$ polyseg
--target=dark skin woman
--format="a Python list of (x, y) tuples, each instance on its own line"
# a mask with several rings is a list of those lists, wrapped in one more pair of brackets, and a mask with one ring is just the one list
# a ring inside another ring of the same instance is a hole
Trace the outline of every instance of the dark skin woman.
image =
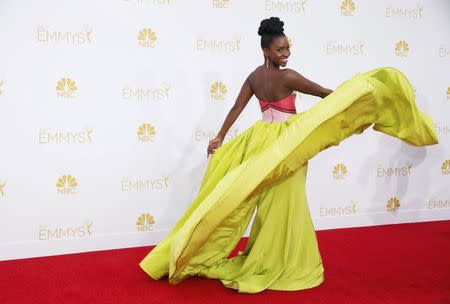
[(285, 67), (291, 53), (288, 40), (284, 33), (281, 36), (275, 37), (267, 47), (262, 48), (264, 56), (265, 62), (254, 70), (246, 79), (243, 84), (236, 100), (233, 106), (229, 112), (217, 136), (208, 143), (207, 156), (213, 153), (216, 149), (220, 147), (229, 129), (236, 120), (254, 94), (259, 99), (268, 102), (274, 102), (282, 99), (297, 91), (306, 94), (317, 96), (323, 98), (334, 91), (323, 87), (307, 79), (292, 69), (280, 69), (280, 67)]

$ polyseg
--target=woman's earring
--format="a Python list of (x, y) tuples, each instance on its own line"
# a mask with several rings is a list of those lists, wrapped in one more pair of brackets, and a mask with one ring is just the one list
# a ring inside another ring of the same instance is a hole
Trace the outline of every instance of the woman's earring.
[(268, 64), (269, 64), (267, 57), (266, 59), (266, 68), (268, 68)]

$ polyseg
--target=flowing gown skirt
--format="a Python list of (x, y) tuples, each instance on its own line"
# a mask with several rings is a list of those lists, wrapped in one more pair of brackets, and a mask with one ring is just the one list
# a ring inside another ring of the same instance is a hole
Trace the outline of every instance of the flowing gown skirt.
[[(324, 279), (324, 269), (306, 197), (305, 188), (308, 160), (321, 151), (340, 142), (351, 135), (361, 133), (373, 124), (373, 129), (398, 138), (412, 145), (421, 146), (436, 144), (437, 140), (431, 118), (416, 108), (413, 88), (402, 73), (392, 68), (379, 68), (356, 76), (340, 85), (334, 92), (308, 110), (291, 116), (287, 121), (273, 123), (258, 121), (240, 135), (218, 148), (210, 160), (202, 181), (199, 193), (172, 230), (140, 263), (141, 268), (154, 279), (159, 279), (167, 275), (171, 284), (176, 284), (193, 275), (219, 279), (225, 286), (243, 293), (255, 293), (266, 289), (281, 290), (301, 290), (319, 285)], [(232, 258), (227, 258), (242, 237), (256, 208), (256, 214), (245, 250)]]

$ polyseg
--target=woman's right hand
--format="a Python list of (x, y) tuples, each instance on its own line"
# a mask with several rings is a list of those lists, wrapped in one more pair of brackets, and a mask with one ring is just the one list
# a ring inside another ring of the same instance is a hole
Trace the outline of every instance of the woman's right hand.
[(217, 149), (222, 145), (223, 139), (222, 137), (216, 136), (215, 138), (210, 141), (207, 150), (207, 157), (209, 157), (209, 155), (214, 153), (216, 149)]

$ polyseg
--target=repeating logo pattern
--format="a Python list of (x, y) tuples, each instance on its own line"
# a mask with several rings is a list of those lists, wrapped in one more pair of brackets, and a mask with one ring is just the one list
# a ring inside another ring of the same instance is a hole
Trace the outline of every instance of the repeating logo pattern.
[(0, 197), (6, 196), (5, 195), (5, 189), (6, 181), (1, 181), (0, 179)]
[(140, 87), (132, 87), (126, 86), (122, 88), (122, 92), (121, 96), (123, 100), (128, 101), (165, 101), (169, 99), (171, 91), (171, 86), (167, 84), (164, 84), (159, 87), (146, 88)]
[(93, 128), (85, 128), (84, 130), (72, 131), (66, 131), (46, 129), (39, 129), (39, 144), (87, 144), (92, 143), (93, 139)]
[(168, 185), (169, 180), (168, 175), (160, 178), (131, 178), (125, 177), (121, 179), (121, 190), (124, 192), (152, 191), (153, 190), (164, 190), (168, 188), (169, 184)]
[(149, 213), (142, 213), (138, 218), (136, 223), (137, 229), (137, 230), (141, 232), (154, 230), (153, 229), (153, 226), (155, 223), (154, 217)]
[(236, 53), (240, 51), (240, 38), (228, 40), (208, 39), (202, 38), (196, 39), (195, 49), (198, 51), (202, 51), (214, 53), (223, 53), (227, 54), (232, 53)]
[(63, 31), (50, 29), (48, 26), (42, 25), (38, 25), (36, 31), (37, 29), (37, 42), (43, 44), (49, 43), (69, 45), (90, 45), (93, 41), (93, 31), (92, 26), (84, 25), (81, 31)]
[(58, 195), (59, 194), (71, 194), (75, 193), (76, 188), (78, 185), (77, 181), (73, 176), (69, 175), (64, 175), (59, 178), (58, 178), (56, 186)]
[[(217, 135), (217, 131), (215, 130), (201, 128), (197, 128), (195, 131), (195, 140), (198, 141), (209, 141), (216, 137)], [(239, 127), (237, 126), (231, 126), (226, 135), (224, 141), (226, 140), (230, 140), (238, 136), (239, 134)]]
[(57, 97), (62, 98), (74, 98), (76, 93), (78, 89), (75, 81), (69, 78), (62, 78), (62, 79), (58, 81), (56, 87)]
[(402, 57), (406, 57), (409, 51), (409, 47), (408, 43), (404, 40), (400, 40), (396, 43), (395, 48), (395, 52), (396, 56)]
[(339, 205), (331, 207), (327, 207), (321, 206), (320, 209), (320, 216), (323, 217), (328, 217), (345, 216), (356, 215), (357, 211), (357, 207), (358, 203), (356, 201), (352, 200), (348, 203), (349, 204), (339, 206)]
[(140, 126), (139, 126), (137, 131), (138, 141), (143, 142), (152, 142), (156, 134), (156, 130), (154, 126), (149, 123), (145, 123)]
[(427, 205), (428, 209), (437, 209), (450, 208), (450, 200), (448, 199), (433, 199), (429, 201)]
[(441, 170), (443, 175), (450, 175), (450, 160), (446, 160), (442, 163), (441, 168)]
[(400, 206), (400, 202), (398, 198), (395, 197), (391, 197), (388, 201), (386, 205), (387, 209), (388, 212), (392, 214), (397, 212)]
[(328, 41), (325, 48), (326, 52), (327, 55), (331, 55), (352, 56), (359, 56), (364, 55), (365, 46), (365, 42), (361, 40), (353, 43), (343, 43), (335, 41)]
[(386, 7), (385, 13), (385, 17), (388, 18), (398, 18), (415, 19), (419, 19), (423, 17), (424, 8), (422, 5), (418, 4), (417, 3), (416, 7), (396, 7), (390, 6)]
[(354, 1), (350, 0), (343, 0), (340, 7), (341, 13), (344, 16), (353, 16), (353, 14), (355, 11), (356, 7)]
[(139, 32), (137, 37), (138, 41), (140, 47), (153, 48), (156, 46), (157, 37), (155, 32), (150, 28), (144, 28)]
[(405, 165), (396, 167), (382, 167), (380, 164), (377, 169), (377, 177), (383, 177), (400, 176), (404, 176), (411, 175), (413, 166), (412, 162), (408, 161)]
[(39, 227), (38, 236), (38, 240), (42, 241), (49, 240), (71, 239), (78, 238), (84, 238), (92, 236), (93, 232), (93, 221), (87, 221), (80, 225), (64, 227), (59, 226), (55, 227), (48, 225), (43, 225)]
[(265, 0), (264, 2), (265, 10), (269, 11), (286, 12), (292, 12), (297, 13), (306, 11), (305, 10), (305, 5), (307, 1), (307, 0), (292, 1), (288, 0), (283, 1), (277, 0)]
[(228, 92), (226, 85), (222, 82), (216, 82), (211, 86), (210, 91), (210, 95), (212, 99), (217, 100), (225, 100), (227, 92)]
[(216, 8), (228, 8), (231, 1), (229, 0), (213, 0), (213, 7)]
[(344, 179), (347, 172), (347, 169), (345, 165), (341, 163), (339, 163), (333, 167), (333, 175), (334, 179), (339, 180), (340, 180)]

